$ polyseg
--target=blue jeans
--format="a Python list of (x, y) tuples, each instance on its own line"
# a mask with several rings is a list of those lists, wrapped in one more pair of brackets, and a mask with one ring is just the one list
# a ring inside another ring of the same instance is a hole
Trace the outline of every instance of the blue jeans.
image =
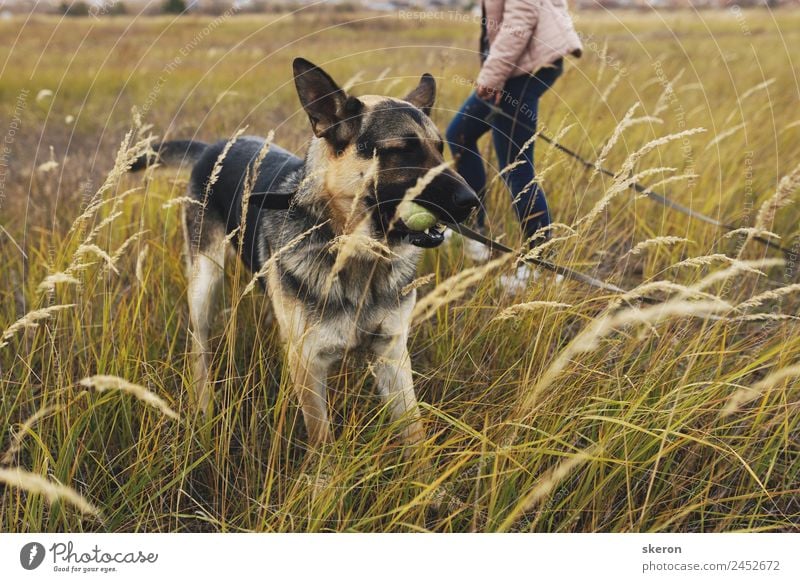
[[(486, 187), (486, 174), (477, 144), (479, 138), (491, 129), (500, 172), (507, 166), (519, 160), (525, 161), (503, 175), (510, 192), (514, 206), (526, 238), (530, 238), (538, 229), (548, 226), (551, 220), (544, 191), (534, 180), (534, 148), (531, 142), (523, 153), (520, 149), (530, 140), (536, 130), (539, 98), (548, 90), (563, 71), (563, 62), (560, 58), (552, 66), (541, 69), (534, 75), (525, 75), (512, 78), (506, 81), (499, 106), (506, 115), (494, 113), (487, 102), (481, 99), (473, 92), (455, 116), (447, 129), (446, 138), (453, 155), (457, 171), (483, 201)], [(477, 219), (478, 227), (483, 229), (485, 224), (485, 210), (482, 203)]]

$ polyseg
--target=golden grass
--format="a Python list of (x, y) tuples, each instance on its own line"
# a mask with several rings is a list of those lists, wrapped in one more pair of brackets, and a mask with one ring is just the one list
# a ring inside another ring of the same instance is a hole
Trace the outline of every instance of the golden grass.
[(9, 487), (20, 489), (32, 494), (44, 496), (50, 504), (63, 500), (74, 506), (82, 513), (95, 515), (99, 514), (99, 510), (72, 489), (63, 485), (52, 482), (38, 475), (18, 467), (6, 468), (0, 467), (0, 481)]
[(167, 417), (177, 420), (179, 419), (178, 414), (168, 406), (166, 402), (158, 396), (145, 388), (141, 386), (127, 381), (119, 377), (107, 375), (97, 375), (85, 378), (79, 381), (80, 385), (88, 388), (92, 388), (98, 392), (113, 391), (118, 391), (127, 393), (158, 410)]
[[(470, 263), (457, 240), (425, 254), (414, 288), (420, 294), (408, 343), (428, 438), (416, 456), (405, 458), (367, 368), (333, 370), (330, 397), (338, 440), (327, 449), (329, 485), (313, 496), (314, 455), (305, 454), (305, 432), (258, 277), (230, 261), (211, 357), (216, 400), (213, 417), (206, 423), (192, 410), (183, 242), (175, 205), (187, 205), (183, 183), (167, 172), (130, 176), (125, 170), (158, 139), (238, 137), (243, 126), (301, 154), (310, 133), (289, 78), (291, 58), (299, 54), (322, 64), (357, 93), (404, 95), (427, 69), (436, 76), (440, 94), (432, 118), (442, 130), (470, 89), (458, 80), (475, 74), (474, 25), (458, 22), (409, 22), (392, 15), (374, 15), (357, 24), (340, 15), (230, 18), (167, 74), (163, 69), (208, 21), (201, 18), (91, 21), (38, 18), (0, 22), (0, 34), (19, 41), (0, 50), (9, 65), (0, 75), (0, 109), (11, 118), (18, 95), (27, 95), (0, 196), (0, 425), (15, 428), (0, 441), (0, 530), (17, 531), (793, 531), (800, 525), (800, 425), (797, 365), (800, 343), (797, 259), (766, 253), (753, 237), (774, 232), (785, 247), (797, 250), (799, 127), (795, 84), (785, 47), (800, 44), (800, 13), (743, 12), (753, 34), (746, 37), (728, 13), (597, 14), (577, 22), (605, 48), (572, 61), (540, 107), (540, 129), (616, 175), (594, 173), (537, 141), (537, 179), (548, 193), (559, 235), (530, 253), (630, 289), (626, 294), (605, 293), (543, 275), (518, 296), (505, 292), (497, 279), (517, 266), (517, 256), (499, 257), (484, 266)], [(495, 167), (488, 199), (490, 234), (519, 249), (527, 249)], [(731, 236), (641, 199), (626, 188), (634, 179), (739, 229)], [(449, 500), (439, 514), (430, 507), (435, 496)], [(93, 50), (75, 47), (84, 34)], [(40, 38), (51, 38), (44, 56)]]

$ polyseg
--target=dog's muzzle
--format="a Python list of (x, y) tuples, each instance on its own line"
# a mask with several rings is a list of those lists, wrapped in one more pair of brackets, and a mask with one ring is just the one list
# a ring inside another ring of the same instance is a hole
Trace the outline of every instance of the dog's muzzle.
[(475, 193), (457, 173), (447, 170), (436, 177), (423, 193), (415, 198), (414, 202), (435, 216), (436, 224), (424, 230), (413, 230), (396, 214), (399, 200), (413, 184), (405, 185), (390, 194), (393, 203), (380, 204), (379, 220), (382, 225), (392, 225), (388, 236), (395, 240), (402, 240), (421, 248), (435, 248), (444, 242), (445, 223), (460, 223), (467, 219), (482, 202)]
[(442, 224), (437, 224), (423, 231), (415, 231), (408, 229), (402, 220), (398, 219), (393, 229), (396, 234), (415, 246), (423, 248), (434, 248), (440, 245), (444, 240), (444, 232), (445, 228)]
[(413, 245), (424, 248), (433, 248), (439, 246), (444, 240), (445, 227), (442, 223), (460, 223), (467, 219), (481, 203), (480, 199), (461, 177), (453, 172), (443, 172), (422, 195), (417, 198), (416, 202), (433, 214), (439, 219), (439, 223), (424, 231), (419, 232), (410, 230), (399, 220), (395, 228)]

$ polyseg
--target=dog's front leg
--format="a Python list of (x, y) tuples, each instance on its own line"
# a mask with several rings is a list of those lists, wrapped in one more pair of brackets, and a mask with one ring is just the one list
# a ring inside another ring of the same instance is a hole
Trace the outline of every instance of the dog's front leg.
[(313, 468), (311, 474), (304, 474), (311, 486), (312, 496), (315, 497), (328, 487), (332, 473), (332, 466), (324, 450), (326, 444), (334, 441), (327, 408), (327, 377), (331, 359), (318, 349), (318, 343), (312, 338), (307, 337), (302, 346), (289, 345), (287, 354), (290, 374), (301, 408), (308, 436), (308, 446), (307, 459)]
[(403, 454), (410, 455), (414, 449), (425, 437), (418, 405), (413, 386), (412, 369), (409, 354), (407, 350), (407, 333), (401, 333), (391, 337), (386, 349), (380, 352), (374, 365), (374, 369), (380, 394), (384, 402), (388, 406), (391, 417), (394, 422), (406, 422), (401, 435), (406, 448)]
[(303, 346), (288, 346), (288, 360), (291, 378), (301, 407), (309, 439), (309, 445), (316, 449), (333, 440), (327, 407), (326, 388), (330, 360), (317, 351), (314, 345), (308, 346), (306, 341)]
[[(405, 446), (403, 453), (406, 458), (411, 457), (419, 448), (420, 443), (426, 438), (413, 386), (411, 362), (407, 349), (407, 332), (392, 338), (388, 348), (376, 361), (374, 369), (380, 393), (388, 407), (393, 420), (406, 422), (402, 435)], [(464, 505), (457, 498), (447, 491), (442, 484), (430, 490), (430, 500), (437, 510), (444, 508), (454, 511)], [(434, 468), (429, 459), (423, 458), (421, 469), (423, 482), (433, 482), (436, 476)]]
[[(381, 396), (388, 407), (393, 421), (406, 423), (402, 433), (403, 442), (406, 446), (403, 452), (407, 458), (416, 453), (426, 437), (413, 385), (411, 362), (407, 347), (410, 316), (415, 300), (414, 291), (394, 315), (383, 322), (382, 331), (390, 336), (382, 349), (376, 351), (377, 358), (373, 368)], [(456, 507), (461, 505), (455, 497), (447, 491), (442, 484), (431, 489), (430, 498), (433, 504), (438, 509)], [(434, 482), (436, 473), (429, 459), (421, 458), (422, 482)]]

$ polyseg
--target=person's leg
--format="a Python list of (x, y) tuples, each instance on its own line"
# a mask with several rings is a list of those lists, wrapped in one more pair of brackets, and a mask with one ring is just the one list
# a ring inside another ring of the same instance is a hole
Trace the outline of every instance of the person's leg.
[(479, 152), (477, 143), (479, 138), (490, 130), (491, 126), (486, 122), (486, 118), (491, 112), (487, 104), (473, 92), (464, 103), (449, 125), (446, 132), (446, 138), (454, 158), (456, 171), (462, 176), (470, 187), (477, 193), (481, 200), (481, 204), (477, 217), (478, 228), (483, 228), (485, 221), (485, 210), (483, 205), (486, 183), (486, 175), (482, 158)]
[(522, 161), (503, 175), (512, 197), (513, 205), (520, 221), (525, 237), (530, 238), (540, 229), (550, 225), (551, 219), (544, 190), (535, 182), (534, 163), (534, 145), (531, 139), (536, 130), (539, 98), (555, 82), (562, 70), (560, 61), (555, 67), (543, 69), (533, 76), (522, 76), (511, 79), (506, 83), (504, 97), (500, 105), (504, 115), (496, 114), (492, 120), (494, 142), (501, 171), (509, 165)]

